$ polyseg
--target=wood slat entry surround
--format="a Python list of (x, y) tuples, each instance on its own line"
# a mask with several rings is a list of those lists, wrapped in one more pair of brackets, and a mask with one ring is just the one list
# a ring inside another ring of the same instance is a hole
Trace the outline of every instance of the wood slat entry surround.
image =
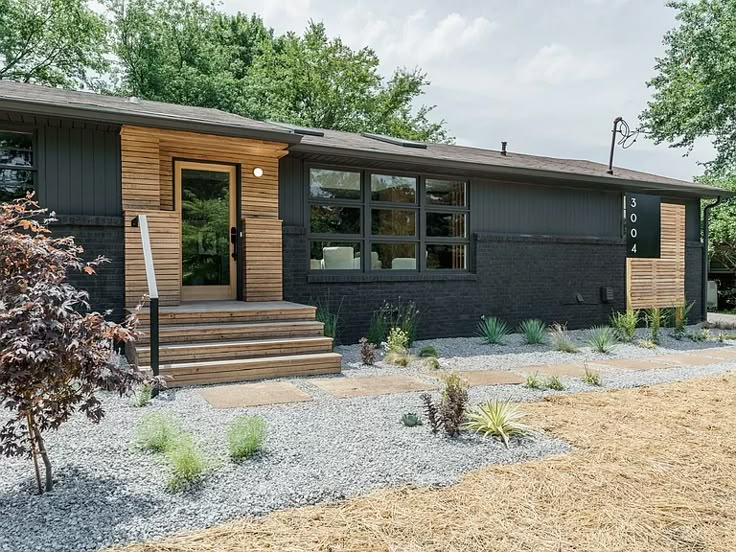
[[(244, 235), (244, 297), (246, 301), (268, 301), (282, 299), (281, 222), (278, 215), (278, 160), (287, 154), (285, 143), (131, 126), (121, 128), (122, 201), (126, 224), (125, 229), (126, 305), (130, 307), (136, 305), (145, 291), (141, 289), (138, 274), (144, 274), (138, 229), (131, 228), (130, 221), (136, 214), (149, 214), (161, 304), (178, 305), (181, 300), (181, 227), (177, 212), (173, 210), (174, 159), (205, 162), (237, 164), (240, 168), (241, 206)], [(165, 237), (167, 242), (165, 249), (174, 245), (178, 252), (178, 265), (174, 271), (173, 253), (157, 253), (155, 242)], [(253, 175), (255, 166), (264, 169), (261, 178)]]
[(685, 304), (685, 214), (686, 210), (684, 205), (661, 203), (661, 257), (657, 259), (627, 259), (627, 306), (633, 309), (643, 309), (653, 307), (671, 307)]

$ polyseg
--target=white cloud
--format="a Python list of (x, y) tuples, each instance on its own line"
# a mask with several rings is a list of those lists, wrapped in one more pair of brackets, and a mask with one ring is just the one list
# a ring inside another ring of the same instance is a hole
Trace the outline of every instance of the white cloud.
[(577, 81), (585, 81), (599, 79), (608, 75), (610, 67), (609, 62), (589, 55), (577, 55), (568, 46), (555, 43), (542, 47), (532, 58), (521, 64), (517, 75), (523, 83), (532, 83), (559, 84)]

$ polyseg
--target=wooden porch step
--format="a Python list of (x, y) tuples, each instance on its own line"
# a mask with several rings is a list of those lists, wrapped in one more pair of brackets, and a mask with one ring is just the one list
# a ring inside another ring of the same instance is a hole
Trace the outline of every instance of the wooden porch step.
[(258, 358), (225, 360), (202, 362), (188, 362), (165, 364), (160, 367), (160, 373), (170, 386), (198, 385), (244, 381), (267, 378), (333, 374), (340, 373), (341, 367), (341, 355), (331, 352), (326, 353), (319, 353)]
[[(179, 343), (226, 341), (253, 339), (262, 339), (282, 337), (302, 337), (323, 336), (323, 323), (313, 320), (296, 320), (294, 321), (230, 323), (218, 324), (196, 324), (190, 325), (178, 324), (160, 327), (159, 336), (160, 345)], [(140, 347), (150, 344), (147, 328), (143, 328), (137, 344)]]
[[(212, 343), (203, 342), (168, 344), (159, 346), (160, 364), (194, 361), (212, 361), (228, 359), (243, 359), (257, 357), (265, 357), (312, 353), (332, 352), (332, 338), (313, 336), (307, 337), (294, 337), (246, 340), (242, 341), (223, 341)], [(148, 365), (150, 361), (150, 347), (137, 347), (136, 351), (138, 364)]]
[[(230, 322), (235, 323), (277, 321), (315, 321), (316, 307), (285, 302), (246, 303), (242, 302), (207, 302), (201, 305), (196, 303), (186, 304), (176, 307), (162, 307), (159, 311), (160, 326), (225, 323)], [(140, 311), (139, 318), (141, 326), (147, 327), (149, 323), (149, 313), (147, 308)]]

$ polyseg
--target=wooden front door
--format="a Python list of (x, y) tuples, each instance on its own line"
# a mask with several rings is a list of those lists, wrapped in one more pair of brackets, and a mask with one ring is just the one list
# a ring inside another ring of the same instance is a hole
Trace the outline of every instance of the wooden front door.
[(181, 219), (181, 276), (181, 296), (183, 301), (200, 300), (231, 300), (236, 298), (236, 231), (236, 171), (234, 166), (195, 162), (176, 161), (175, 166), (175, 195), (176, 209)]

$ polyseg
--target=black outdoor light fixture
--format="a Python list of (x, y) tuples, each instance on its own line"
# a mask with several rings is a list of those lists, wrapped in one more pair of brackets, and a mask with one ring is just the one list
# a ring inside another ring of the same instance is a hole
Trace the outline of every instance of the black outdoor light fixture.
[(607, 173), (611, 175), (613, 174), (613, 165), (614, 151), (616, 144), (620, 145), (623, 149), (627, 149), (635, 143), (639, 134), (639, 130), (632, 130), (627, 122), (620, 116), (613, 119), (612, 137), (611, 142), (609, 162)]

